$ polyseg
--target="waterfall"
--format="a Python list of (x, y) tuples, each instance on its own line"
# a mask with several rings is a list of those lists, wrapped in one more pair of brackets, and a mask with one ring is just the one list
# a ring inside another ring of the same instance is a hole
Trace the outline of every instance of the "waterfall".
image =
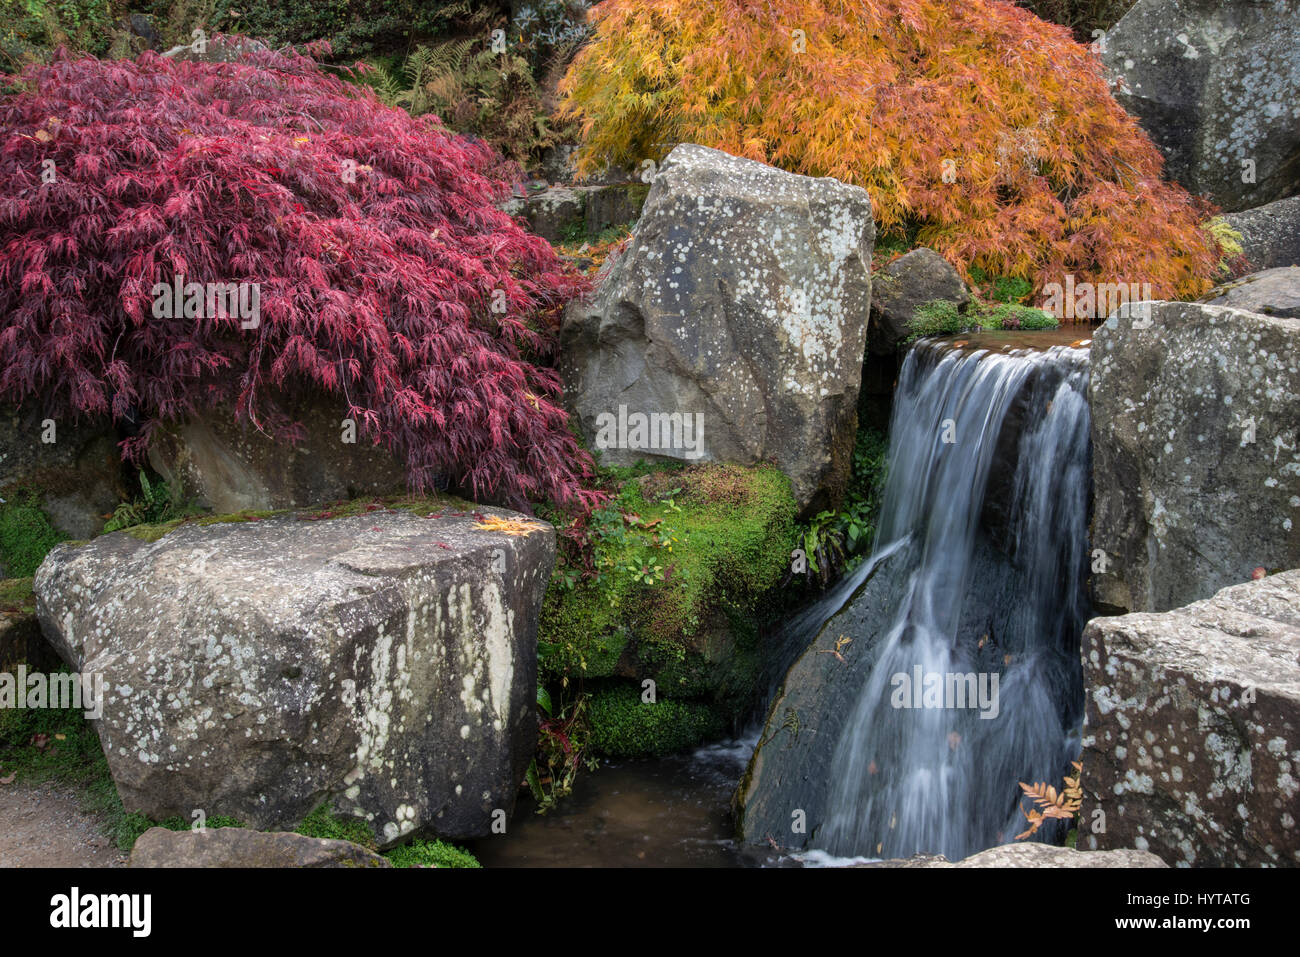
[(1022, 829), (1018, 781), (1056, 784), (1078, 753), (1083, 699), (1078, 639), (1089, 613), (1085, 589), (1090, 465), (1087, 351), (1069, 347), (997, 353), (947, 339), (918, 343), (904, 360), (891, 421), (887, 484), (872, 560), (897, 551), (893, 605), (878, 633), (879, 651), (833, 751), (825, 825), (811, 843), (836, 855), (903, 857), (919, 852), (943, 854), (953, 861), (1012, 838)]

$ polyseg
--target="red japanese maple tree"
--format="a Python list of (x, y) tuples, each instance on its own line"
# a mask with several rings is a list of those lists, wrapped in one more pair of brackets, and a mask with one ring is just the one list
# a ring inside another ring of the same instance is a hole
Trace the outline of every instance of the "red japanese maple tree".
[[(130, 417), (143, 425), (123, 450), (138, 459), (158, 426), (225, 401), (258, 427), (293, 440), (293, 426), (276, 413), (275, 395), (315, 390), (336, 397), (363, 434), (406, 462), (411, 487), (425, 491), (440, 475), (500, 501), (583, 503), (592, 462), (569, 433), (557, 375), (542, 363), (554, 347), (558, 310), (581, 286), (548, 246), (494, 206), (507, 192), (497, 159), (485, 145), (455, 136), (432, 117), (417, 118), (383, 105), (366, 89), (325, 73), (308, 55), (263, 50), (231, 63), (178, 62), (147, 52), (135, 60), (60, 59), (2, 79), (11, 88), (0, 107), (0, 400), (41, 404), (49, 415)], [(260, 316), (154, 308), (162, 285), (254, 283)]]

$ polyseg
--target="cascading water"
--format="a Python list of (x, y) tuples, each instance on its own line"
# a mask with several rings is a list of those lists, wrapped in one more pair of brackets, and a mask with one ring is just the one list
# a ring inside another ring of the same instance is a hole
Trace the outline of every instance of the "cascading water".
[(1088, 616), (1085, 587), (1090, 466), (1087, 351), (1068, 347), (1000, 354), (945, 340), (919, 343), (904, 360), (892, 418), (888, 478), (873, 559), (900, 552), (897, 602), (888, 626), (879, 631), (880, 652), (834, 750), (827, 822), (812, 843), (836, 855), (903, 857), (919, 852), (942, 853), (953, 861), (1011, 838), (1023, 828), (1017, 782), (1058, 782), (1077, 753), (1083, 694), (1078, 656), (1080, 632)]

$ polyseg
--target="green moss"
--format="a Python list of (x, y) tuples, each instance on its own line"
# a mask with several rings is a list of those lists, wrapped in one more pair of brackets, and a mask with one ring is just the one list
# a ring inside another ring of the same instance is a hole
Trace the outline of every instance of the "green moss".
[(33, 575), (51, 549), (66, 538), (54, 528), (40, 506), (38, 493), (31, 489), (10, 489), (7, 502), (0, 506), (0, 562), (9, 576), (22, 578)]
[(346, 817), (334, 814), (327, 803), (314, 811), (295, 829), (297, 833), (313, 838), (349, 841), (372, 850), (376, 848), (376, 842), (370, 827), (365, 821), (357, 817)]
[(661, 756), (693, 747), (722, 732), (721, 721), (707, 704), (660, 697), (653, 703), (643, 701), (640, 688), (626, 683), (617, 683), (600, 688), (591, 696), (588, 713), (591, 731), (591, 748), (596, 752), (615, 757), (636, 757)]
[(1059, 322), (1042, 310), (1011, 303), (988, 305), (975, 301), (969, 305), (966, 312), (961, 312), (955, 303), (938, 299), (920, 306), (908, 324), (909, 341), (925, 336), (957, 334), (975, 329), (996, 330), (1010, 329), (1035, 330), (1058, 328)]
[(462, 848), (436, 840), (432, 841), (416, 840), (408, 844), (391, 850), (384, 855), (397, 868), (425, 867), (430, 868), (480, 868), (481, 864), (470, 852)]
[(621, 482), (614, 501), (592, 515), (590, 556), (596, 573), (585, 577), (562, 561), (548, 588), (540, 625), (539, 650), (542, 678), (627, 676), (650, 677), (674, 692), (713, 696), (725, 709), (738, 708), (756, 668), (744, 638), (759, 597), (777, 586), (784, 575), (794, 535), (795, 505), (788, 480), (777, 468), (710, 465), (647, 472), (643, 469), (609, 471)]
[(30, 613), (35, 612), (35, 597), (32, 589), (33, 577), (24, 577), (0, 580), (0, 611), (20, 611)]

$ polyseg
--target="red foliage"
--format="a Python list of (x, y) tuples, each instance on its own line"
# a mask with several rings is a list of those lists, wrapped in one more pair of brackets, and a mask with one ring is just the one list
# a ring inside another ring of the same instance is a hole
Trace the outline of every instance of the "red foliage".
[[(230, 399), (238, 416), (292, 439), (292, 427), (275, 416), (274, 394), (316, 391), (338, 397), (361, 433), (405, 459), (412, 488), (426, 491), (440, 475), (464, 484), (472, 493), (518, 504), (547, 497), (561, 503), (589, 503), (590, 460), (569, 433), (556, 373), (536, 363), (554, 350), (558, 311), (582, 286), (543, 240), (530, 235), (494, 206), (509, 189), (493, 172), (499, 161), (486, 146), (454, 136), (436, 120), (385, 107), (368, 91), (323, 72), (306, 56), (266, 51), (226, 64), (175, 62), (148, 52), (132, 62), (61, 58), (4, 80), (17, 87), (0, 105), (0, 399), (44, 403), (47, 414), (139, 419), (144, 428), (123, 450), (137, 459), (157, 426)], [(260, 326), (244, 329), (238, 316), (155, 318), (153, 288), (178, 274), (187, 282), (260, 284)]]

